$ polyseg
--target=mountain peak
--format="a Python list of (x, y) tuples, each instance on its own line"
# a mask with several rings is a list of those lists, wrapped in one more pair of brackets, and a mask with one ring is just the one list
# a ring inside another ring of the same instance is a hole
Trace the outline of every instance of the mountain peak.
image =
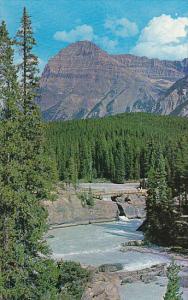
[(59, 53), (59, 55), (63, 55), (67, 53), (78, 56), (92, 56), (100, 54), (108, 55), (107, 52), (104, 51), (94, 43), (90, 41), (84, 40), (86, 41), (80, 41), (73, 43), (69, 45), (65, 48), (62, 49)]
[[(188, 61), (160, 61), (132, 55), (110, 55), (92, 42), (88, 41), (80, 41), (71, 44), (60, 51), (57, 55), (50, 59), (43, 73), (40, 81), (41, 95), (39, 101), (42, 111), (44, 117), (49, 120), (80, 118), (97, 117), (129, 111), (140, 111), (153, 112), (160, 97), (178, 80), (188, 74)], [(175, 92), (175, 99), (179, 99), (180, 97)], [(163, 109), (160, 113), (166, 113)], [(170, 108), (167, 112), (170, 113)]]
[(82, 41), (78, 41), (73, 43), (68, 46), (69, 47), (79, 47), (84, 48), (82, 47), (89, 48), (96, 50), (100, 49), (96, 44), (88, 40), (84, 40)]

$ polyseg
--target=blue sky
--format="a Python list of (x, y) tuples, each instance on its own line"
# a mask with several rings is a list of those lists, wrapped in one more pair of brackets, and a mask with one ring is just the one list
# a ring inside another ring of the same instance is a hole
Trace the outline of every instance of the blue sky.
[(49, 58), (56, 54), (60, 50), (69, 44), (78, 40), (91, 40), (110, 53), (130, 53), (142, 56), (155, 57), (162, 59), (182, 59), (188, 56), (188, 0), (0, 0), (0, 20), (5, 19), (11, 35), (13, 37), (19, 25), (23, 7), (26, 6), (32, 19), (33, 27), (38, 44), (35, 50), (40, 59), (41, 69)]

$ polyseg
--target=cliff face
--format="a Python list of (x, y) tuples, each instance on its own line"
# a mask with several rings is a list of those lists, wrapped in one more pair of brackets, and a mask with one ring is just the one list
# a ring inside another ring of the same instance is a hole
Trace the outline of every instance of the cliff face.
[[(61, 51), (49, 61), (45, 68), (40, 81), (40, 97), (38, 101), (45, 119), (49, 120), (82, 118), (99, 117), (128, 111), (139, 111), (154, 112), (159, 98), (170, 88), (173, 83), (182, 78), (188, 73), (188, 58), (181, 61), (161, 61), (157, 59), (149, 59), (145, 57), (139, 57), (131, 55), (110, 55), (92, 43), (87, 41), (72, 44)], [(166, 113), (162, 110), (161, 113)]]
[(133, 195), (119, 197), (117, 195), (117, 201), (115, 202), (111, 200), (111, 195), (107, 196), (110, 198), (108, 200), (103, 198), (100, 200), (96, 198), (94, 200), (94, 206), (90, 207), (82, 205), (81, 200), (79, 197), (79, 192), (75, 192), (74, 190), (69, 191), (59, 188), (58, 189), (58, 197), (56, 201), (45, 201), (44, 204), (48, 211), (48, 223), (51, 225), (74, 225), (85, 224), (110, 221), (117, 220), (117, 216), (122, 214), (120, 210), (119, 211), (119, 206), (121, 206), (121, 210), (123, 210), (125, 216), (129, 218), (145, 218), (145, 196), (135, 194)]
[(183, 73), (184, 74), (188, 73), (188, 58), (181, 61), (173, 61), (154, 59), (150, 59), (146, 57), (140, 57), (132, 55), (127, 54), (123, 55), (113, 55), (114, 58), (120, 62), (124, 64), (125, 67), (138, 74), (154, 79), (161, 79), (165, 80), (175, 81), (179, 78), (183, 77)]
[(96, 200), (93, 207), (83, 207), (80, 200), (75, 192), (70, 193), (66, 191), (60, 189), (58, 192), (58, 198), (55, 202), (48, 201), (44, 202), (44, 204), (48, 210), (48, 223), (51, 225), (72, 225), (87, 224), (91, 223), (116, 220), (118, 213), (118, 209), (116, 203), (109, 201), (109, 202), (101, 200)]
[(174, 115), (178, 115), (188, 117), (188, 76), (187, 76), (182, 79), (179, 80), (169, 88), (159, 100), (156, 107), (156, 112), (159, 113), (169, 114)]

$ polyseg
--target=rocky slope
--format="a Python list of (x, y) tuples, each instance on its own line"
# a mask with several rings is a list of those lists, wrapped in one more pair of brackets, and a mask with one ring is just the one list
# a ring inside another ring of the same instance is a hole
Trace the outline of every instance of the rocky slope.
[(45, 201), (44, 204), (48, 211), (48, 221), (49, 225), (58, 226), (67, 226), (92, 223), (112, 221), (117, 219), (118, 215), (120, 215), (123, 211), (123, 215), (129, 218), (145, 218), (145, 197), (138, 195), (129, 195), (128, 198), (124, 196), (116, 198), (116, 201), (112, 201), (110, 195), (108, 200), (103, 198), (99, 200), (99, 199), (94, 197), (94, 206), (83, 206), (80, 198), (81, 192), (73, 189), (69, 191), (58, 187), (57, 192), (57, 200), (53, 202), (49, 201)]
[(58, 190), (58, 199), (53, 202), (49, 201), (45, 201), (44, 205), (48, 208), (48, 223), (51, 225), (57, 225), (67, 226), (92, 223), (109, 221), (116, 220), (118, 213), (118, 209), (116, 203), (109, 201), (110, 202), (95, 199), (95, 203), (93, 207), (83, 206), (80, 198), (78, 193), (74, 191), (70, 191), (62, 190), (60, 187)]
[(169, 88), (159, 100), (156, 107), (156, 112), (158, 113), (162, 113), (167, 114), (184, 116), (188, 117), (188, 76), (187, 76), (182, 79), (179, 80)]
[(97, 272), (93, 277), (86, 290), (83, 295), (81, 300), (120, 300), (120, 298), (118, 288), (120, 284), (119, 283), (118, 276), (111, 276), (110, 274), (106, 273), (101, 273)]
[[(181, 61), (161, 61), (157, 59), (149, 59), (145, 57), (139, 57), (131, 55), (110, 55), (92, 43), (87, 41), (73, 43), (60, 51), (57, 55), (50, 59), (43, 72), (40, 82), (40, 97), (38, 101), (45, 119), (49, 120), (81, 118), (99, 117), (123, 112), (138, 111), (155, 112), (156, 108), (162, 113), (172, 113), (169, 109), (165, 110), (160, 99), (164, 96), (166, 92), (174, 83), (188, 74), (188, 58)], [(161, 102), (161, 106), (156, 106)]]

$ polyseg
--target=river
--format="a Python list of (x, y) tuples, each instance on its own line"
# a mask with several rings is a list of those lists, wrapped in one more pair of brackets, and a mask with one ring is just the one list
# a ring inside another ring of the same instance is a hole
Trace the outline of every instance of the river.
[[(119, 251), (121, 243), (132, 240), (139, 240), (143, 238), (142, 232), (135, 231), (141, 223), (141, 220), (136, 220), (130, 220), (123, 222), (115, 222), (75, 226), (77, 227), (58, 228), (50, 230), (49, 234), (53, 237), (47, 239), (53, 253), (52, 256), (56, 259), (72, 260), (77, 261), (83, 264), (98, 266), (107, 263), (122, 263), (124, 270), (138, 270), (159, 263), (169, 262), (166, 256), (159, 254), (141, 253), (134, 251), (125, 252), (125, 253)], [(139, 282), (130, 284), (120, 287), (121, 299), (124, 300), (134, 300), (138, 298), (141, 300), (162, 300), (166, 289), (166, 280), (160, 277), (157, 282), (153, 282), (146, 285), (146, 284)], [(183, 300), (188, 299), (187, 297)]]

